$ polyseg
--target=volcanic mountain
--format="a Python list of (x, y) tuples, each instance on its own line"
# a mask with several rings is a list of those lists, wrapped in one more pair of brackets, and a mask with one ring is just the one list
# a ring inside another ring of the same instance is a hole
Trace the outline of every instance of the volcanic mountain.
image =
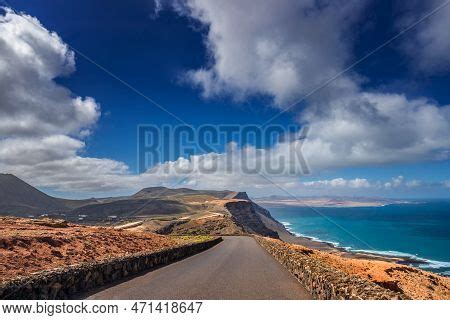
[(12, 215), (19, 216), (40, 215), (50, 212), (67, 211), (87, 203), (87, 200), (70, 200), (55, 198), (48, 195), (42, 192), (13, 175), (9, 174), (0, 174), (0, 215)]
[(278, 237), (277, 231), (284, 228), (272, 217), (268, 211), (251, 201), (245, 192), (200, 190), (196, 190), (184, 188), (172, 189), (161, 187), (146, 188), (132, 195), (128, 196), (105, 198), (94, 198), (83, 200), (71, 200), (52, 197), (42, 192), (11, 174), (0, 174), (0, 215), (7, 216), (36, 217), (44, 214), (52, 216), (62, 217), (67, 220), (78, 221), (92, 223), (145, 221), (152, 231), (164, 233), (193, 234), (229, 234), (254, 233), (274, 237)]

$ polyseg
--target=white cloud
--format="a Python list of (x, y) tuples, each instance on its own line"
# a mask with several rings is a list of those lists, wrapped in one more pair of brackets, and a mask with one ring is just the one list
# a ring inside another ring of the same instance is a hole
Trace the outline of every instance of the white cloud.
[(367, 188), (372, 187), (370, 183), (367, 179), (363, 178), (358, 178), (347, 180), (343, 178), (337, 178), (330, 180), (322, 180), (303, 182), (303, 186), (307, 187), (318, 188)]
[[(413, 63), (413, 67), (428, 74), (437, 73), (444, 73), (450, 71), (450, 36), (449, 32), (450, 28), (450, 4), (447, 4), (440, 10), (430, 17), (419, 24), (410, 32), (405, 37), (402, 46), (404, 50), (411, 58)], [(404, 12), (402, 19), (399, 20), (398, 25), (399, 29), (403, 29), (411, 25), (446, 2), (443, 0), (431, 0), (423, 1), (414, 0), (400, 2)]]
[(397, 188), (398, 189), (416, 189), (421, 190), (446, 188), (450, 187), (449, 181), (436, 181), (432, 182), (419, 180), (418, 179), (408, 180), (401, 176), (391, 178), (391, 180), (384, 183), (378, 182), (377, 184), (384, 187), (384, 188), (389, 190)]
[(54, 135), (50, 136), (31, 138), (9, 138), (0, 140), (0, 156), (1, 162), (5, 165), (15, 166), (28, 165), (34, 165), (49, 161), (63, 160), (75, 156), (76, 152), (84, 147), (84, 143), (82, 141), (63, 135)]
[(154, 7), (153, 9), (153, 13), (151, 15), (152, 18), (156, 18), (158, 17), (160, 12), (162, 11), (163, 7), (163, 2), (160, 0), (153, 0)]
[[(97, 102), (91, 97), (82, 98), (74, 95), (71, 91), (55, 82), (56, 78), (70, 75), (75, 69), (74, 54), (56, 33), (48, 31), (37, 19), (22, 13), (18, 14), (9, 9), (3, 9), (0, 15), (0, 171), (13, 173), (41, 186), (53, 186), (60, 189), (85, 189), (89, 188), (112, 187), (111, 180), (129, 172), (127, 166), (122, 163), (107, 159), (88, 158), (79, 156), (86, 144), (80, 139), (90, 134), (90, 129), (95, 125), (100, 115), (100, 108)], [(118, 181), (114, 181), (114, 188), (118, 187)]]
[(301, 114), (300, 121), (308, 123), (310, 127), (310, 134), (303, 147), (303, 154), (314, 171), (333, 167), (360, 166), (411, 162), (423, 160), (439, 160), (447, 158), (450, 147), (450, 106), (441, 107), (425, 99), (418, 99), (410, 100), (400, 94), (393, 94), (360, 92), (351, 96), (333, 100), (325, 104), (312, 104)]
[(419, 180), (413, 180), (406, 182), (406, 186), (412, 188), (414, 188), (422, 186), (422, 182)]
[(397, 176), (385, 181), (376, 180), (372, 181), (365, 178), (358, 178), (352, 179), (338, 178), (326, 180), (315, 180), (304, 182), (300, 182), (297, 186), (297, 188), (301, 188), (302, 193), (317, 190), (323, 191), (328, 194), (332, 194), (336, 191), (345, 191), (350, 195), (354, 192), (358, 192), (357, 189), (362, 189), (370, 193), (376, 194), (377, 192), (384, 191), (395, 195), (395, 191), (416, 189), (421, 190), (432, 189), (436, 190), (436, 189), (449, 187), (448, 181), (432, 182), (423, 181), (415, 179), (409, 180), (402, 176)]
[[(301, 169), (297, 158), (291, 156), (299, 149), (298, 141), (281, 142), (268, 149), (257, 149), (253, 147), (238, 148), (233, 144), (226, 153), (210, 153), (163, 163), (140, 175), (133, 175), (125, 164), (115, 160), (83, 157), (84, 139), (95, 125), (100, 114), (99, 104), (93, 99), (77, 97), (68, 89), (57, 84), (55, 78), (68, 75), (75, 70), (74, 54), (58, 36), (44, 28), (36, 19), (26, 15), (7, 11), (0, 19), (0, 162), (0, 171), (14, 173), (34, 184), (60, 190), (80, 191), (133, 190), (153, 185), (184, 186), (199, 188), (245, 190), (255, 194), (281, 193), (278, 188), (260, 176), (247, 173), (250, 168), (262, 168), (262, 172), (281, 187), (298, 194), (309, 189), (354, 191), (380, 188), (384, 182), (371, 182), (364, 178), (350, 179), (339, 178), (312, 182), (300, 182)], [(177, 10), (198, 20), (210, 27), (206, 41), (213, 58), (211, 65), (201, 70), (194, 70), (189, 74), (208, 96), (225, 93), (241, 98), (256, 94), (272, 96), (276, 105), (288, 102), (341, 69), (350, 56), (348, 42), (345, 38), (362, 5), (347, 1), (325, 2), (319, 8), (316, 1), (297, 2), (293, 7), (290, 1), (268, 1), (256, 6), (254, 1), (230, 1), (223, 3), (209, 1), (193, 0), (182, 6), (178, 1)], [(441, 107), (424, 99), (411, 100), (400, 94), (389, 94), (377, 92), (363, 92), (351, 77), (343, 77), (320, 95), (320, 99), (309, 99), (307, 109), (299, 115), (299, 122), (310, 124), (311, 134), (301, 149), (315, 173), (328, 168), (447, 158), (449, 149), (450, 115), (449, 107)], [(276, 169), (279, 164), (285, 165), (281, 172), (271, 172), (264, 169)], [(213, 173), (205, 172), (205, 168), (216, 168)]]
[[(189, 71), (186, 76), (194, 84), (200, 86), (205, 98), (228, 93), (238, 99), (242, 99), (250, 95), (259, 94), (272, 96), (275, 104), (279, 106), (290, 103), (320, 83), (328, 79), (342, 69), (349, 56), (347, 33), (364, 5), (363, 1), (308, 1), (273, 0), (257, 2), (250, 0), (231, 0), (226, 2), (203, 0), (186, 0), (183, 7), (176, 1), (176, 9), (179, 13), (193, 18), (208, 27), (206, 42), (211, 58), (210, 64), (201, 69)], [(333, 83), (332, 88), (328, 88), (328, 92), (354, 89), (354, 83), (345, 76)]]
[(43, 27), (36, 18), (23, 14), (17, 14), (9, 9), (4, 9), (6, 13), (0, 16), (0, 137), (11, 136), (35, 136), (50, 134), (78, 134), (82, 130), (90, 127), (95, 124), (100, 114), (98, 105), (93, 98), (74, 97), (68, 89), (57, 84), (54, 80), (59, 77), (67, 76), (75, 70), (74, 55), (56, 33), (50, 32)]
[[(206, 45), (212, 57), (211, 62), (202, 69), (189, 71), (189, 80), (202, 87), (203, 93), (207, 97), (228, 92), (239, 98), (257, 94), (264, 94), (273, 98), (276, 105), (280, 106), (297, 98), (336, 74), (346, 66), (351, 55), (352, 25), (357, 21), (364, 6), (363, 2), (345, 1), (267, 1), (256, 4), (253, 0), (219, 2), (204, 0), (187, 0), (182, 8), (177, 1), (177, 11), (199, 21), (207, 27)], [(359, 86), (356, 74), (345, 74), (307, 99), (305, 110), (298, 115), (298, 122), (310, 126), (310, 135), (303, 148), (303, 153), (314, 172), (323, 169), (350, 166), (363, 166), (427, 160), (448, 159), (450, 147), (450, 107), (438, 105), (425, 99), (409, 99), (401, 94), (363, 91)], [(270, 152), (280, 154), (285, 146), (281, 145)]]
[(403, 176), (399, 176), (391, 179), (391, 181), (384, 183), (384, 187), (388, 189), (393, 188), (397, 188), (401, 186), (404, 186), (404, 178)]

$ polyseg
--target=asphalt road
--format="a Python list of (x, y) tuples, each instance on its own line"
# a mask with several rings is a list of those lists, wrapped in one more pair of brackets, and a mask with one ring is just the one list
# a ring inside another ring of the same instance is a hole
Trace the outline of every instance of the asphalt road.
[(87, 296), (88, 299), (187, 299), (191, 300), (210, 299), (313, 299), (310, 295), (293, 276), (251, 238), (247, 237), (226, 237), (223, 242), (206, 251), (132, 279), (100, 290)]

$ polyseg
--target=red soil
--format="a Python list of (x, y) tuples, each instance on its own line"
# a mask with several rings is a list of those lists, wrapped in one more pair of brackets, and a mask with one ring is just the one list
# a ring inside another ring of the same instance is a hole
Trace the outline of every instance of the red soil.
[(99, 261), (114, 257), (141, 252), (149, 252), (164, 248), (176, 246), (179, 242), (169, 237), (148, 233), (123, 230), (116, 230), (112, 228), (85, 226), (68, 224), (63, 221), (22, 219), (5, 217), (0, 219), (0, 281), (44, 270), (86, 262)]
[(291, 245), (278, 240), (268, 239), (282, 244), (290, 250), (294, 250), (298, 253), (313, 258), (329, 267), (338, 269), (346, 273), (374, 282), (383, 287), (398, 292), (402, 292), (414, 299), (450, 299), (450, 278), (415, 268), (390, 262), (382, 261), (360, 259), (346, 258), (339, 255), (339, 253), (329, 253), (304, 247), (300, 245)]

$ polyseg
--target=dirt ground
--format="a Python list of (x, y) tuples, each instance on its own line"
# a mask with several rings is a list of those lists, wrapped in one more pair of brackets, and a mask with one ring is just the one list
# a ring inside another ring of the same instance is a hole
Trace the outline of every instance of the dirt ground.
[[(286, 246), (294, 250), (298, 253), (303, 254), (320, 261), (327, 266), (338, 269), (349, 274), (357, 276), (374, 282), (381, 286), (396, 292), (402, 292), (415, 299), (450, 299), (450, 278), (415, 268), (390, 262), (373, 260), (359, 259), (342, 257), (339, 252), (325, 252), (313, 249), (307, 248), (301, 245), (289, 244), (279, 241)], [(270, 240), (274, 242), (280, 240)]]
[(3, 217), (0, 220), (0, 281), (36, 272), (79, 263), (104, 260), (109, 258), (141, 252), (149, 252), (178, 245), (186, 241), (181, 239), (148, 233), (123, 230), (105, 227), (95, 227), (69, 224), (64, 221), (27, 219)]

